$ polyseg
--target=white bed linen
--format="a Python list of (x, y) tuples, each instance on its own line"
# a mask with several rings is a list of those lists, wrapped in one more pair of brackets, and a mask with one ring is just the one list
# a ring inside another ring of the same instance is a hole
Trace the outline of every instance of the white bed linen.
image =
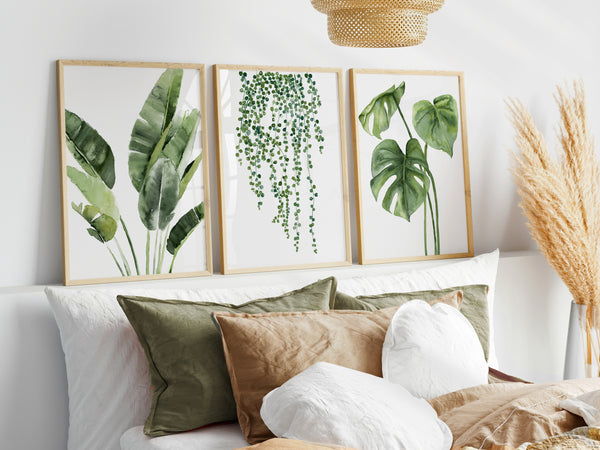
[(242, 447), (249, 446), (244, 438), (238, 423), (232, 423), (228, 424), (220, 424), (212, 425), (188, 432), (152, 438), (143, 434), (143, 426), (139, 426), (131, 428), (124, 433), (120, 440), (121, 450), (230, 450)]
[(449, 450), (452, 445), (452, 433), (446, 424), (438, 418), (437, 413), (427, 401), (414, 397), (401, 385), (392, 383), (382, 378), (344, 367), (324, 362), (318, 362), (270, 392), (264, 397), (260, 413), (266, 425), (278, 437), (365, 450)]
[(69, 425), (68, 450), (119, 450), (119, 436), (128, 428), (143, 424), (150, 409), (151, 391), (147, 362), (139, 340), (116, 299), (117, 294), (126, 294), (163, 298), (234, 303), (242, 303), (254, 299), (278, 295), (289, 290), (289, 286), (260, 286), (239, 289), (144, 289), (124, 287), (102, 289), (90, 288), (47, 288), (46, 292), (59, 328), (65, 357), (68, 383), (69, 409)]
[[(116, 294), (126, 294), (197, 301), (240, 303), (255, 299), (278, 295), (301, 286), (296, 279), (294, 283), (227, 289), (162, 289), (126, 287), (102, 288), (47, 288), (46, 292), (60, 331), (67, 371), (69, 402), (69, 427), (68, 450), (118, 450), (118, 436), (130, 427), (143, 424), (149, 410), (151, 394), (146, 358), (133, 329), (116, 301)], [(438, 289), (467, 284), (486, 284), (491, 287), (488, 299), (491, 323), (493, 323), (493, 297), (498, 258), (498, 250), (467, 260), (426, 269), (406, 272), (394, 272), (386, 275), (368, 276), (338, 279), (338, 290), (351, 295), (374, 294), (388, 292), (404, 292), (413, 290)], [(496, 367), (493, 328), (490, 333), (490, 365)]]

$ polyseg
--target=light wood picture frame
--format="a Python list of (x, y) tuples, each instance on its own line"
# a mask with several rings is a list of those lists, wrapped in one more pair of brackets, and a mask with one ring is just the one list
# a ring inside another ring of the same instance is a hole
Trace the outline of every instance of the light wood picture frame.
[(210, 275), (212, 271), (212, 262), (206, 107), (205, 66), (200, 64), (154, 63), (74, 60), (57, 60), (57, 69), (63, 245), (63, 276), (65, 285), (74, 285)]
[(348, 265), (352, 264), (347, 173), (342, 70), (325, 68), (227, 65), (215, 65), (213, 80), (216, 120), (221, 260), (223, 274), (271, 271)]
[(466, 120), (464, 76), (463, 72), (350, 69), (351, 110), (353, 130), (355, 183), (359, 264), (366, 264), (467, 257), (474, 255)]

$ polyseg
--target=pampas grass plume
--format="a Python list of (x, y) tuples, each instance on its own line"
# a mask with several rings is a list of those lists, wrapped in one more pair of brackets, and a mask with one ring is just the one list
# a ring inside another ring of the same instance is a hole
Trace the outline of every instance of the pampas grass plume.
[(589, 132), (586, 116), (584, 88), (582, 82), (574, 82), (570, 88), (558, 86), (555, 98), (560, 114), (560, 124), (558, 128), (559, 158), (555, 161), (548, 150), (546, 142), (523, 103), (514, 99), (507, 101), (509, 116), (515, 131), (515, 142), (519, 152), (513, 153), (515, 164), (512, 171), (521, 199), (520, 206), (528, 222), (528, 227), (541, 252), (569, 289), (576, 304), (600, 304), (600, 166), (594, 150), (594, 141)]

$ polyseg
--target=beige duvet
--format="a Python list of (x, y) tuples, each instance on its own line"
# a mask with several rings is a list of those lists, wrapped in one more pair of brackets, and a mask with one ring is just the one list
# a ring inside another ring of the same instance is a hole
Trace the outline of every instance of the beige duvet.
[(465, 446), (488, 448), (493, 444), (506, 445), (516, 447), (525, 442), (534, 442), (586, 425), (581, 418), (561, 409), (558, 405), (561, 400), (586, 392), (600, 389), (600, 379), (595, 379), (573, 380), (542, 384), (504, 383), (489, 384), (466, 389), (441, 396), (430, 401), (439, 416), (450, 428), (454, 437), (454, 445), (458, 447)]
[[(583, 419), (561, 409), (558, 404), (561, 400), (586, 392), (600, 389), (600, 378), (573, 380), (542, 384), (528, 384), (519, 382), (490, 384), (465, 389), (432, 399), (430, 402), (442, 420), (447, 423), (453, 434), (455, 447), (468, 446), (487, 449), (494, 444), (516, 447), (525, 442), (536, 442), (554, 435), (558, 435), (584, 425)], [(317, 450), (343, 447), (330, 447), (297, 441), (274, 439), (246, 448), (259, 450), (278, 449), (303, 450)]]

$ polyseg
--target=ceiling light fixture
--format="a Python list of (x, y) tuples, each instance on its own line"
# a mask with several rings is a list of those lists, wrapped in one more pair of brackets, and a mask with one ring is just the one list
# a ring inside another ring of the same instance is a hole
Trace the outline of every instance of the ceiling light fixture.
[(425, 40), (427, 33), (428, 14), (435, 12), (443, 6), (444, 0), (311, 0), (313, 7), (323, 13), (327, 14), (328, 20), (328, 32), (330, 40), (336, 45), (352, 47), (401, 47), (419, 45)]

